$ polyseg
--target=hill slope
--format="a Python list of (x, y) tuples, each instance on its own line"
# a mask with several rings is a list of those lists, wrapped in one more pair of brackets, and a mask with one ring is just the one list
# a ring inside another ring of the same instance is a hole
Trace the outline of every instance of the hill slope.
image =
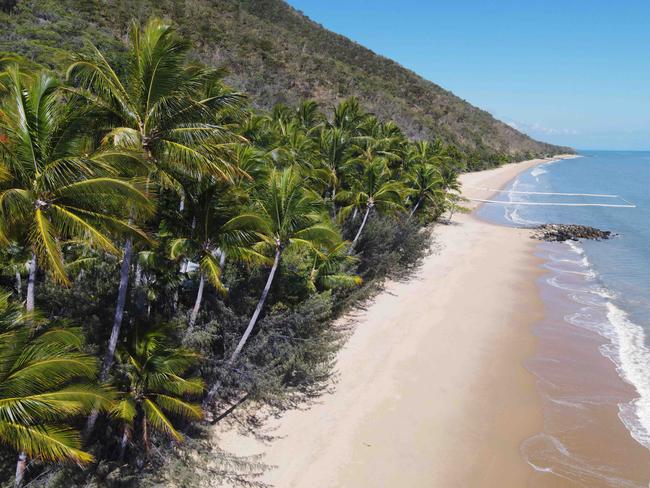
[(506, 153), (514, 157), (532, 154), (560, 152), (566, 149), (535, 141), (431, 82), (346, 38), (324, 29), (281, 0), (0, 0), (0, 45), (0, 51), (19, 52), (39, 62), (58, 68), (65, 65), (65, 50), (83, 49), (83, 40), (88, 39), (111, 53), (117, 62), (128, 23), (133, 18), (145, 19), (153, 14), (172, 19), (195, 44), (195, 56), (204, 63), (228, 67), (230, 84), (251, 94), (254, 105), (267, 108), (278, 102), (293, 104), (304, 98), (313, 98), (327, 106), (353, 94), (358, 97), (366, 108), (381, 117), (394, 120), (409, 136), (417, 138), (439, 137), (464, 149), (484, 153)]

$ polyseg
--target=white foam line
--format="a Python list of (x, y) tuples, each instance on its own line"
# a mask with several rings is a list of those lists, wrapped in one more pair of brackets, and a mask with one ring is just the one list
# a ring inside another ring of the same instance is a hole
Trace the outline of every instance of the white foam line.
[(519, 205), (542, 206), (559, 206), (582, 207), (601, 207), (624, 208), (636, 208), (636, 205), (632, 204), (608, 204), (586, 203), (567, 203), (545, 202), (533, 202), (511, 201), (502, 201), (482, 199), (472, 198), (467, 198), (467, 200), (483, 203), (493, 203), (507, 205)]
[(483, 187), (466, 186), (465, 188), (481, 190), (502, 193), (528, 194), (539, 195), (548, 195), (571, 196), (587, 196), (609, 198), (619, 198), (623, 200), (619, 195), (601, 194), (572, 193), (543, 192), (526, 191), (504, 190), (495, 189)]

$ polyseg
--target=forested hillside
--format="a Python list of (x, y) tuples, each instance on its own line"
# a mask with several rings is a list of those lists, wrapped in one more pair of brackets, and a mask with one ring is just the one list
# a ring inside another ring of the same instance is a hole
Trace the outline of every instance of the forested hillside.
[(124, 49), (120, 40), (124, 35), (124, 26), (133, 18), (147, 19), (152, 14), (171, 19), (194, 46), (192, 57), (211, 65), (225, 67), (229, 72), (227, 82), (251, 95), (255, 106), (268, 109), (279, 102), (295, 105), (303, 99), (313, 98), (327, 108), (350, 96), (357, 96), (368, 110), (385, 120), (393, 120), (411, 137), (426, 139), (437, 137), (473, 154), (473, 159), (519, 159), (532, 154), (551, 153), (568, 150), (535, 141), (431, 82), (425, 80), (394, 62), (316, 24), (281, 0), (4, 0), (0, 21), (0, 51), (18, 52), (40, 63), (59, 68), (66, 64), (66, 50), (78, 51), (84, 47), (84, 40), (92, 40), (119, 66)]
[(262, 426), (262, 412), (273, 414), (306, 404), (331, 387), (336, 355), (348, 332), (334, 320), (375, 293), (386, 279), (406, 276), (429, 251), (431, 225), (464, 210), (458, 173), (492, 166), (525, 156), (560, 150), (531, 140), (401, 67), (315, 25), (282, 2), (61, 0), (0, 0), (0, 215), (0, 485), (31, 488), (201, 486), (261, 486), (256, 479), (266, 469), (257, 458), (237, 458), (222, 451), (209, 426), (236, 411), (244, 413), (243, 429)]
[[(343, 100), (328, 114), (310, 99), (294, 107), (279, 104), (269, 111), (252, 108), (248, 97), (224, 83), (221, 70), (192, 62), (191, 42), (166, 21), (153, 17), (144, 24), (130, 22), (119, 51), (103, 47), (63, 54), (65, 79), (36, 63), (11, 54), (0, 56), (0, 485), (21, 488), (216, 486), (227, 480), (249, 488), (264, 468), (256, 459), (235, 459), (210, 438), (210, 423), (244, 410), (248, 429), (260, 425), (260, 411), (275, 413), (305, 404), (330, 387), (335, 356), (347, 333), (333, 320), (377, 291), (385, 278), (405, 276), (429, 250), (430, 224), (462, 210), (458, 173), (467, 167), (467, 157), (450, 143), (409, 140), (396, 124), (368, 113), (355, 97)], [(97, 35), (98, 46), (108, 42)]]

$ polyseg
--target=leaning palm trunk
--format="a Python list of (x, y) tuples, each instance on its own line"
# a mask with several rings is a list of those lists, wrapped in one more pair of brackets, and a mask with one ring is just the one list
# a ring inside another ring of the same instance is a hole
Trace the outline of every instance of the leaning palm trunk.
[[(280, 261), (282, 249), (279, 245), (276, 248), (275, 258), (264, 289), (253, 315), (246, 329), (235, 350), (228, 360), (227, 364), (232, 365), (235, 361), (246, 343), (254, 327), (263, 307), (271, 286)], [(205, 411), (214, 398), (221, 385), (222, 384), (218, 381), (210, 389), (203, 403)]]
[[(34, 312), (35, 306), (35, 284), (37, 269), (37, 260), (36, 256), (33, 252), (29, 264), (29, 269), (27, 290), (26, 303), (26, 309), (28, 313)], [(16, 468), (14, 486), (15, 488), (19, 488), (22, 486), (27, 465), (27, 455), (23, 450), (18, 457)]]
[(347, 253), (351, 254), (353, 251), (356, 244), (360, 237), (368, 219), (370, 212), (372, 208), (370, 205), (368, 205), (364, 214), (364, 216), (359, 228), (350, 246), (349, 252)]
[[(119, 337), (122, 325), (131, 264), (133, 252), (133, 246), (132, 239), (128, 238), (125, 243), (123, 259), (120, 271), (120, 279), (114, 320), (108, 347), (103, 360), (99, 378), (99, 382), (105, 382), (108, 378), (108, 374), (113, 363)], [(89, 436), (92, 432), (98, 417), (99, 411), (94, 408), (89, 417), (84, 430), (84, 436)]]
[(198, 289), (196, 298), (195, 302), (189, 321), (189, 328), (192, 328), (195, 324), (199, 311), (201, 306), (205, 283), (205, 277), (203, 273), (200, 273), (200, 277)]
[(229, 359), (227, 364), (232, 365), (245, 345), (257, 321), (269, 292), (271, 286), (280, 261), (282, 249), (279, 243), (276, 247), (275, 258), (265, 286), (259, 301), (252, 317), (246, 329), (235, 350)]
[(21, 452), (19, 455), (17, 464), (16, 469), (14, 485), (15, 488), (19, 488), (22, 486), (26, 469), (27, 463), (27, 456), (25, 452)]
[(127, 238), (125, 245), (123, 259), (120, 272), (120, 279), (118, 291), (118, 298), (114, 318), (113, 326), (107, 350), (102, 364), (102, 368), (100, 374), (100, 381), (106, 381), (108, 374), (113, 363), (116, 349), (121, 329), (126, 301), (130, 270), (133, 253), (133, 247), (132, 238)]
[(423, 196), (419, 198), (416, 204), (411, 211), (409, 215), (409, 219), (412, 218), (421, 204), (423, 200), (424, 197)]

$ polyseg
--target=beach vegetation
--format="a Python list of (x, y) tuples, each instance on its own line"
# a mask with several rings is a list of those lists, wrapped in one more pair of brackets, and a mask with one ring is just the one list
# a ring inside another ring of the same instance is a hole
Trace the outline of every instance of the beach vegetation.
[[(51, 70), (40, 56), (27, 64), (17, 57), (3, 56), (0, 78), (0, 287), (0, 402), (0, 442), (8, 451), (0, 457), (1, 471), (18, 486), (153, 486), (170, 473), (189, 484), (210, 472), (212, 477), (255, 483), (232, 470), (256, 473), (261, 465), (253, 460), (233, 460), (206, 434), (209, 424), (245, 409), (248, 428), (255, 428), (262, 410), (275, 412), (305, 404), (330, 388), (335, 357), (348, 332), (333, 320), (378, 291), (383, 281), (408, 274), (428, 251), (431, 226), (460, 205), (458, 175), (475, 157), (438, 137), (414, 142), (395, 123), (369, 111), (360, 99), (350, 97), (328, 106), (311, 100), (260, 109), (253, 98), (228, 86), (222, 70), (203, 65), (192, 55), (192, 36), (172, 23), (155, 17), (143, 23), (132, 21), (124, 42), (117, 46), (100, 36), (93, 43), (66, 53), (66, 68)], [(193, 470), (186, 459), (219, 458), (199, 463), (208, 471)], [(23, 1), (10, 14), (28, 18)], [(273, 41), (259, 47), (272, 53)]]

